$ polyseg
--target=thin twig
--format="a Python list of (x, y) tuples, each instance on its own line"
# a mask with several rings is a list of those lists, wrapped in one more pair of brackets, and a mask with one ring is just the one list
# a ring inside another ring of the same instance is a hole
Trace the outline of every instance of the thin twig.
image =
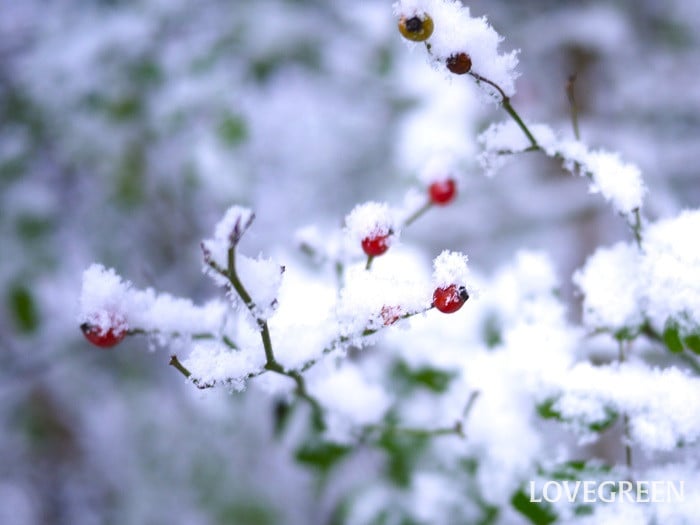
[(522, 130), (530, 142), (533, 148), (541, 149), (540, 146), (532, 133), (512, 105), (510, 99), (499, 85), (491, 80), (471, 71), (469, 74), (479, 83), (484, 82), (497, 90), (501, 98), (501, 104), (505, 110)]
[(569, 76), (566, 86), (566, 90), (567, 96), (569, 102), (572, 124), (574, 135), (577, 140), (580, 140), (580, 133), (578, 119), (578, 108), (575, 97), (575, 88), (576, 76), (577, 75), (573, 74)]

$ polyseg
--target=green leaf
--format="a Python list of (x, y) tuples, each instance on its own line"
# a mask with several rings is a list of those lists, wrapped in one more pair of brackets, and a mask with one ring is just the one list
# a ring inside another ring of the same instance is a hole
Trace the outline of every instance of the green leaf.
[(394, 380), (398, 384), (401, 391), (408, 391), (420, 388), (426, 389), (436, 393), (444, 393), (449, 387), (450, 383), (456, 374), (452, 372), (429, 367), (424, 367), (416, 369), (411, 369), (405, 362), (401, 361), (395, 365), (393, 372)]
[(557, 515), (554, 511), (549, 503), (545, 502), (532, 502), (530, 498), (524, 491), (520, 490), (514, 494), (511, 500), (511, 504), (514, 508), (528, 519), (532, 523), (536, 525), (547, 525), (557, 521)]
[(488, 348), (493, 348), (502, 344), (502, 330), (501, 323), (497, 315), (493, 314), (487, 317), (482, 327), (482, 337)]
[(683, 350), (683, 344), (679, 333), (679, 329), (678, 324), (672, 321), (666, 323), (662, 336), (664, 343), (671, 353), (681, 353)]
[(15, 324), (19, 331), (25, 333), (30, 333), (35, 331), (39, 324), (39, 313), (33, 296), (29, 289), (21, 284), (17, 284), (10, 289), (7, 297), (7, 301), (9, 308), (13, 315)]
[(378, 444), (387, 454), (386, 474), (397, 486), (406, 487), (410, 485), (413, 473), (421, 455), (428, 443), (430, 438), (427, 436), (420, 436), (403, 433), (399, 430), (387, 429), (379, 439)]
[(684, 345), (688, 348), (695, 354), (700, 354), (700, 333), (694, 333), (687, 336), (683, 339)]
[(550, 398), (541, 403), (536, 406), (537, 413), (544, 419), (551, 419), (567, 423), (571, 423), (580, 426), (584, 426), (589, 430), (595, 432), (602, 432), (614, 424), (619, 415), (616, 411), (609, 407), (604, 407), (604, 417), (599, 420), (591, 422), (587, 421), (583, 421), (576, 418), (566, 417), (559, 412), (555, 407), (557, 398)]
[(544, 419), (554, 419), (559, 421), (563, 421), (561, 413), (557, 411), (553, 408), (556, 402), (556, 398), (550, 398), (541, 403), (536, 406), (537, 413)]
[(246, 122), (242, 116), (231, 114), (226, 114), (220, 121), (217, 128), (217, 134), (224, 144), (230, 147), (234, 147), (239, 145), (245, 141), (248, 137), (248, 131)]
[(350, 453), (351, 448), (348, 446), (326, 441), (315, 441), (303, 444), (295, 453), (295, 457), (298, 462), (318, 470), (325, 473), (342, 460)]

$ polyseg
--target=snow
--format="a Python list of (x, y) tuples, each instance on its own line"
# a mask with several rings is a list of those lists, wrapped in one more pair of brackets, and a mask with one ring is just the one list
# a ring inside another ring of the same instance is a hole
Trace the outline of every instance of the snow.
[[(528, 128), (537, 141), (539, 146), (548, 156), (558, 158), (568, 171), (588, 176), (591, 180), (589, 187), (590, 193), (600, 193), (613, 207), (619, 214), (628, 215), (641, 208), (647, 190), (642, 178), (640, 169), (636, 165), (622, 160), (619, 154), (600, 150), (590, 150), (580, 141), (560, 138), (547, 124), (527, 123)], [(479, 161), (487, 176), (491, 176), (501, 168), (512, 158), (513, 154), (525, 151), (532, 145), (523, 131), (513, 120), (490, 125), (478, 138), (483, 150), (479, 155)]]
[(619, 365), (595, 366), (588, 363), (579, 363), (550, 384), (562, 395), (554, 407), (566, 417), (591, 422), (598, 422), (605, 406), (628, 415), (630, 423), (630, 436), (634, 445), (648, 451), (671, 451), (681, 442), (690, 444), (696, 441), (700, 436), (700, 380), (676, 368), (656, 369), (641, 363), (632, 362)]
[(194, 346), (192, 352), (183, 362), (183, 366), (189, 370), (192, 374), (191, 378), (196, 380), (199, 385), (225, 384), (234, 390), (239, 391), (244, 390), (246, 385), (245, 380), (247, 375), (261, 371), (264, 365), (264, 354), (258, 348), (233, 351), (221, 344), (213, 343), (202, 343)]
[[(516, 68), (518, 51), (503, 54), (497, 49), (504, 38), (493, 29), (485, 18), (476, 18), (471, 16), (469, 8), (456, 1), (448, 0), (402, 0), (394, 3), (394, 11), (397, 16), (404, 16), (408, 18), (424, 13), (433, 18), (434, 32), (427, 42), (430, 46), (430, 57), (435, 65), (442, 65), (451, 55), (463, 52), (471, 56), (473, 72), (499, 85), (508, 97), (515, 93)], [(496, 95), (491, 87), (483, 83), (482, 87), (491, 95)]]
[(445, 250), (433, 260), (433, 280), (436, 286), (440, 288), (446, 288), (453, 284), (459, 286), (465, 286), (468, 292), (472, 289), (469, 283), (470, 277), (468, 265), (468, 257), (462, 253)]
[(448, 180), (452, 180), (457, 184), (461, 178), (461, 174), (456, 165), (457, 163), (455, 157), (451, 155), (443, 154), (432, 156), (424, 166), (420, 172), (419, 178), (422, 183), (428, 186), (436, 182), (442, 182)]
[(361, 241), (366, 238), (379, 237), (392, 234), (387, 240), (389, 245), (395, 241), (398, 234), (398, 225), (394, 213), (386, 203), (373, 202), (371, 201), (356, 206), (347, 216), (345, 220), (346, 232), (349, 238), (355, 241)]
[(371, 381), (360, 367), (346, 361), (341, 367), (328, 367), (323, 374), (309, 384), (310, 393), (321, 401), (330, 416), (328, 423), (329, 427), (328, 438), (337, 441), (351, 443), (358, 429), (364, 426), (379, 423), (390, 405), (390, 398), (380, 384)]
[(700, 244), (697, 240), (700, 229), (700, 210), (684, 210), (676, 217), (662, 220), (649, 225), (645, 230), (642, 245), (644, 255), (639, 270), (644, 283), (646, 314), (656, 328), (662, 328), (667, 319), (674, 319), (685, 332), (696, 331), (700, 328)]
[(168, 335), (178, 335), (185, 336), (200, 333), (218, 333), (224, 326), (226, 315), (226, 304), (216, 301), (211, 301), (201, 306), (196, 306), (188, 299), (178, 298), (166, 293), (158, 293), (152, 288), (141, 290), (135, 289), (131, 282), (123, 280), (115, 271), (98, 264), (93, 264), (83, 273), (83, 284), (80, 299), (79, 323), (85, 322), (98, 326), (103, 330), (107, 330), (116, 316), (125, 319), (129, 329), (136, 329)]
[(599, 151), (589, 152), (583, 161), (585, 168), (591, 175), (593, 183), (590, 187), (591, 193), (601, 193), (613, 206), (620, 213), (627, 214), (641, 207), (646, 190), (641, 177), (641, 173), (638, 167), (632, 164), (623, 162), (618, 153)]
[(609, 248), (599, 248), (573, 276), (573, 281), (583, 293), (583, 323), (593, 330), (606, 329), (615, 332), (627, 328), (633, 331), (644, 322), (643, 304), (641, 300), (643, 292), (640, 269), (641, 255), (637, 247), (626, 243), (619, 243)]

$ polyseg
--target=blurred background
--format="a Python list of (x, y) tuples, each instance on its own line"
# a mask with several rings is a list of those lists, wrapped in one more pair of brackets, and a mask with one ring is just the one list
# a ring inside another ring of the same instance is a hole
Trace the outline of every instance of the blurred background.
[[(309, 223), (331, 232), (355, 204), (371, 199), (400, 204), (430, 155), (445, 150), (457, 156), (465, 175), (457, 203), (441, 212), (429, 214), (403, 236), (403, 242), (420, 248), (427, 262), (444, 248), (466, 251), (474, 268), (486, 274), (520, 248), (544, 249), (555, 258), (573, 319), (579, 315), (569, 276), (598, 245), (630, 238), (624, 223), (599, 197), (588, 195), (586, 181), (565, 174), (555, 161), (523, 155), (491, 179), (484, 176), (476, 159), (478, 133), (505, 116), (495, 104), (485, 104), (467, 78), (447, 78), (429, 68), (422, 47), (408, 47), (397, 32), (390, 0), (228, 0), (65, 0), (58, 2), (0, 0), (0, 524), (206, 524), (325, 523), (375, 459), (360, 453), (341, 473), (319, 485), (319, 474), (294, 460), (289, 440), (274, 438), (274, 400), (252, 389), (243, 395), (196, 391), (167, 365), (167, 351), (150, 352), (144, 339), (129, 340), (110, 353), (88, 346), (75, 321), (82, 271), (93, 261), (111, 266), (139, 287), (148, 286), (201, 301), (218, 292), (201, 276), (199, 244), (231, 203), (253, 207), (258, 217), (244, 248), (250, 255), (262, 252), (299, 265), (293, 233)], [(469, 6), (505, 36), (503, 50), (521, 49), (515, 105), (526, 120), (546, 122), (570, 136), (566, 78), (575, 73), (582, 139), (593, 146), (617, 151), (641, 167), (649, 191), (645, 213), (648, 220), (668, 216), (700, 202), (697, 155), (700, 130), (699, 50), (700, 3), (693, 0), (522, 0), (476, 0)]]

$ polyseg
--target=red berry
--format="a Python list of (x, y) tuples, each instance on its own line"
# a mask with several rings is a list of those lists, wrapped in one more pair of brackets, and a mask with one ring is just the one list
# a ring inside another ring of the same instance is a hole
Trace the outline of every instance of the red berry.
[(121, 316), (110, 316), (113, 325), (106, 329), (102, 327), (86, 322), (80, 325), (81, 330), (88, 341), (97, 346), (103, 348), (109, 348), (115, 346), (125, 338), (127, 334), (127, 328), (126, 321)]
[(433, 305), (440, 311), (444, 313), (453, 313), (460, 309), (464, 303), (468, 300), (469, 295), (465, 287), (452, 284), (445, 288), (440, 287), (435, 290), (433, 296)]
[(445, 205), (452, 201), (456, 195), (456, 182), (452, 179), (447, 179), (434, 182), (429, 186), (429, 191), (431, 202), (438, 205)]
[(385, 234), (374, 234), (363, 239), (361, 243), (363, 251), (369, 256), (377, 256), (381, 255), (387, 251), (389, 247), (388, 240), (391, 233)]
[(380, 315), (383, 321), (384, 326), (389, 326), (395, 323), (400, 319), (402, 315), (402, 311), (400, 306), (388, 306), (384, 305), (381, 310)]

